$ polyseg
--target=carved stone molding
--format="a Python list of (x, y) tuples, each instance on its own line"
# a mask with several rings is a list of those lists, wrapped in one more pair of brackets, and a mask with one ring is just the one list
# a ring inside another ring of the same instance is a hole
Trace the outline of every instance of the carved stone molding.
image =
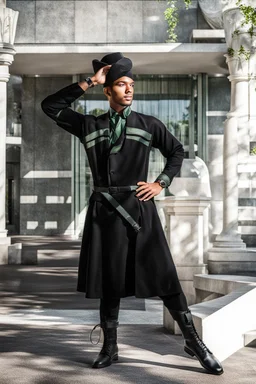
[[(233, 56), (226, 55), (226, 57), (230, 72), (231, 75), (246, 76), (246, 77), (251, 76), (256, 74), (256, 36), (252, 35), (252, 37), (248, 32), (249, 26), (247, 25), (242, 26), (242, 24), (244, 17), (238, 6), (236, 5), (236, 1), (230, 0), (232, 1), (221, 0), (223, 8), (223, 19), (224, 23), (225, 35), (227, 46), (233, 50)], [(239, 55), (239, 51), (242, 46), (246, 52), (250, 54), (250, 56), (247, 60), (244, 55)], [(256, 0), (243, 0), (243, 4), (247, 5), (256, 6)], [(240, 33), (234, 33), (237, 29)]]
[[(237, 0), (217, 0), (219, 1), (222, 8), (222, 11), (225, 12), (227, 10), (233, 9), (238, 7), (237, 4)], [(245, 5), (249, 5), (253, 7), (256, 7), (256, 0), (244, 0), (241, 2)]]
[(15, 36), (17, 23), (19, 12), (5, 7), (2, 5), (0, 5), (0, 44), (9, 44), (13, 45), (14, 43)]

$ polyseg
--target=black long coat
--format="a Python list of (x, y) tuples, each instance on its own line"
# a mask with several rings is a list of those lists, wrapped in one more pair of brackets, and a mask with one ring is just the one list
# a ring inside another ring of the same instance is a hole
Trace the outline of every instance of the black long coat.
[[(87, 298), (101, 298), (103, 293), (116, 297), (123, 297), (131, 295), (138, 297), (161, 296), (181, 292), (181, 288), (169, 248), (161, 224), (153, 198), (147, 201), (139, 201), (135, 191), (128, 192), (118, 192), (112, 195), (128, 212), (142, 228), (138, 233), (123, 219), (105, 198), (94, 193), (90, 196), (88, 209), (85, 221), (80, 257), (77, 290), (85, 293)], [(74, 83), (49, 96), (43, 100), (41, 104), (43, 111), (61, 127), (80, 138), (85, 147), (95, 186), (122, 186), (135, 185), (140, 181), (147, 181), (150, 149), (154, 147), (158, 148), (167, 160), (163, 171), (171, 180), (179, 172), (184, 155), (183, 147), (180, 143), (157, 118), (132, 111), (127, 118), (126, 128), (114, 146), (114, 150), (110, 146), (109, 135), (110, 131), (108, 113), (96, 117), (92, 115), (82, 115), (70, 108), (72, 102), (81, 96), (84, 92), (78, 83)]]

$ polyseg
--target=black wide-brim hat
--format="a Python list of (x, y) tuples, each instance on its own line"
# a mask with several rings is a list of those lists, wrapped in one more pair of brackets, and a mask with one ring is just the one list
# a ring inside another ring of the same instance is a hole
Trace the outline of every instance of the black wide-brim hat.
[(111, 65), (111, 67), (108, 72), (106, 76), (106, 81), (104, 85), (104, 87), (110, 85), (116, 80), (121, 77), (125, 76), (129, 77), (133, 80), (133, 76), (131, 71), (132, 67), (132, 61), (128, 58), (124, 57), (122, 53), (118, 52), (114, 53), (112, 53), (104, 56), (101, 60), (94, 59), (92, 62), (93, 68), (95, 74), (99, 70), (105, 66), (110, 65)]

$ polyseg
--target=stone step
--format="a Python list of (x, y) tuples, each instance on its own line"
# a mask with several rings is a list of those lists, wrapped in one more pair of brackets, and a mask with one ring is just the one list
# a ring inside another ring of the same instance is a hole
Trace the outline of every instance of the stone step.
[(202, 274), (194, 275), (194, 285), (195, 289), (200, 290), (211, 293), (215, 293), (221, 295), (226, 295), (241, 287), (245, 285), (252, 284), (256, 286), (256, 277), (247, 276), (229, 275), (218, 275)]
[(74, 267), (78, 266), (78, 261), (80, 253), (80, 244), (72, 249), (38, 249), (37, 252), (38, 261), (38, 265), (43, 266), (52, 266), (57, 265), (61, 267), (64, 266), (70, 267), (68, 266)]
[(256, 343), (253, 342), (256, 342), (256, 330), (252, 330), (254, 331), (246, 332), (244, 335), (244, 344), (246, 347), (249, 343), (251, 347), (253, 343), (253, 346), (256, 346)]
[[(242, 240), (244, 241), (247, 246), (247, 247), (256, 246), (256, 234), (248, 233), (246, 233), (246, 226), (241, 235)], [(249, 229), (247, 229), (248, 231), (249, 233)], [(254, 232), (256, 229), (255, 227)]]
[(256, 206), (239, 206), (238, 209), (238, 220), (241, 221), (249, 221), (247, 220), (253, 221), (251, 220), (255, 221), (256, 219)]
[(256, 207), (256, 198), (252, 197), (240, 197), (238, 200), (239, 207), (244, 207), (248, 206), (252, 207)]
[(216, 356), (221, 362), (245, 345), (244, 335), (256, 328), (255, 308), (250, 304), (256, 302), (256, 277), (224, 275), (196, 275), (194, 278), (194, 286), (199, 294), (198, 301), (202, 300), (202, 293), (205, 293), (206, 300), (214, 294), (221, 297), (190, 306), (193, 316), (195, 324), (199, 333), (208, 347)]
[(246, 248), (244, 243), (240, 242), (245, 248), (234, 248), (232, 241), (224, 247), (219, 241), (219, 247), (214, 247), (208, 250), (208, 270), (211, 275), (228, 275), (251, 276), (256, 276), (256, 252), (255, 247), (250, 247)]
[(249, 173), (254, 175), (255, 174), (256, 164), (256, 158), (254, 157), (253, 157), (246, 163), (242, 163), (238, 164), (237, 170), (238, 168), (238, 174), (242, 174)]

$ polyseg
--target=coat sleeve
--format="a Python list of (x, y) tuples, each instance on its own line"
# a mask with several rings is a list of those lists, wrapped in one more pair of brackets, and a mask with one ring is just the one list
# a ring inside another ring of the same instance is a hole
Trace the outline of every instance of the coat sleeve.
[(166, 159), (166, 163), (164, 168), (160, 174), (155, 181), (159, 179), (165, 181), (168, 187), (171, 183), (175, 175), (180, 171), (184, 157), (184, 150), (182, 144), (171, 134), (163, 123), (159, 119), (154, 119), (153, 128), (153, 135), (152, 146), (159, 149), (162, 154)]
[(48, 96), (41, 102), (41, 107), (45, 114), (55, 121), (57, 125), (61, 127), (72, 134), (76, 136), (82, 141), (85, 134), (85, 130), (86, 118), (91, 118), (94, 116), (86, 115), (86, 116), (75, 111), (70, 108), (72, 103), (78, 98), (84, 94), (84, 90), (78, 85), (78, 82), (77, 82), (61, 89), (55, 93)]

